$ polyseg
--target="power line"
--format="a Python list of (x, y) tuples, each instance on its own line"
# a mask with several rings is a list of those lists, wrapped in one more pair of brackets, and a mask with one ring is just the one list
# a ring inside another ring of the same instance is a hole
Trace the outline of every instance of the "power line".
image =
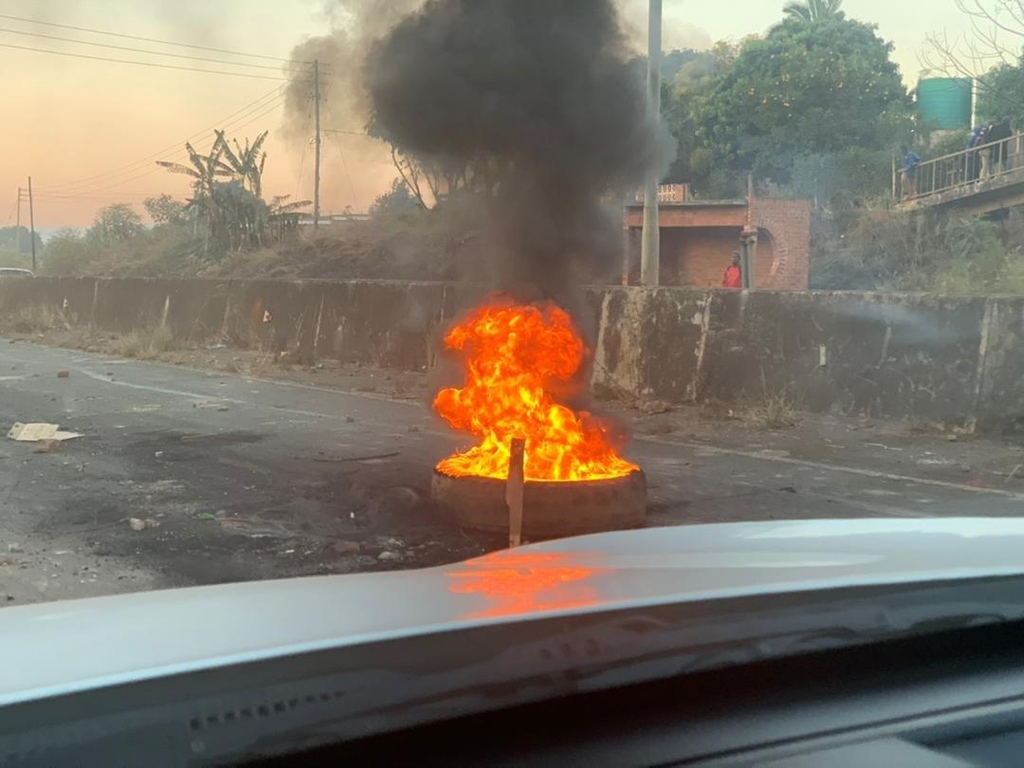
[(244, 77), (256, 79), (283, 81), (287, 82), (289, 78), (238, 72), (231, 72), (179, 66), (175, 65), (121, 59), (37, 48), (6, 43), (0, 43), (0, 47), (84, 59), (159, 68), (238, 77)]
[[(97, 47), (115, 50), (169, 57), (234, 66), (257, 68), (279, 72), (286, 64), (271, 65), (231, 61), (222, 59), (159, 51), (149, 49), (126, 46), (121, 46), (40, 33), (0, 28), (0, 32), (4, 33), (28, 36), (50, 40)], [(308, 66), (303, 64), (297, 64), (301, 67)], [(289, 67), (294, 65), (287, 63)]]
[(15, 21), (95, 34), (160, 44), (234, 55), (243, 56), (281, 62), (294, 62), (308, 64), (312, 62), (277, 57), (198, 45), (157, 39), (133, 35), (86, 28), (8, 15), (0, 14), (0, 18)]
[[(55, 190), (57, 193), (66, 192), (73, 194), (85, 194), (93, 192), (104, 192), (113, 190), (117, 187), (159, 172), (166, 172), (166, 169), (155, 165), (154, 166), (134, 175), (115, 181), (103, 187), (91, 187), (91, 185), (84, 185), (87, 189)], [(253, 116), (242, 124), (228, 125), (224, 127), (235, 131), (240, 130), (279, 108), (284, 102), (283, 96), (269, 104), (265, 110)], [(179, 150), (168, 157), (160, 158), (175, 162), (185, 159), (185, 150)]]
[(77, 180), (55, 185), (52, 189), (56, 191), (70, 191), (76, 188), (89, 187), (96, 183), (103, 183), (108, 179), (126, 173), (131, 173), (149, 163), (165, 156), (171, 152), (178, 154), (183, 151), (183, 144), (199, 138), (218, 128), (230, 128), (235, 121), (236, 116), (245, 116), (258, 109), (262, 109), (270, 99), (281, 94), (285, 86), (278, 86), (270, 91), (213, 124), (175, 143), (133, 162), (117, 168)]
[(365, 132), (355, 131), (350, 130), (334, 129), (324, 128), (321, 132), (329, 133), (342, 134), (374, 138), (369, 133)]

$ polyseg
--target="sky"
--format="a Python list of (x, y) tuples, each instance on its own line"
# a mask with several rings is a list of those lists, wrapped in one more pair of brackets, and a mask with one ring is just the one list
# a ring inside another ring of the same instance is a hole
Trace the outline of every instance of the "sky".
[[(297, 200), (312, 198), (312, 134), (284, 132), (281, 61), (303, 37), (326, 34), (330, 24), (325, 0), (177, 0), (173, 2), (108, 0), (3, 0), (2, 15), (251, 54), (264, 58), (158, 44), (0, 18), (0, 102), (3, 106), (3, 150), (0, 159), (0, 227), (15, 223), (17, 190), (32, 175), (36, 227), (89, 226), (100, 206), (125, 201), (140, 210), (143, 198), (165, 192), (184, 200), (189, 190), (188, 177), (168, 173), (153, 161), (185, 159), (184, 141), (191, 137), (198, 152), (209, 149), (216, 125), (242, 141), (268, 129), (265, 196), (288, 195)], [(909, 85), (915, 83), (921, 68), (920, 57), (928, 32), (964, 32), (969, 25), (952, 0), (844, 0), (848, 16), (878, 24), (880, 35), (896, 44), (894, 57)], [(783, 0), (664, 0), (665, 47), (705, 47), (716, 41), (764, 31), (780, 19)], [(394, 176), (386, 150), (366, 137), (342, 133), (324, 134), (322, 201), (323, 212), (364, 211)], [(58, 55), (25, 48), (233, 72), (229, 75), (143, 66)], [(639, 41), (645, 35), (647, 0), (620, 0)], [(359, 115), (335, 114), (328, 103), (322, 115), (323, 128), (359, 129), (363, 119)], [(141, 49), (125, 51), (46, 38), (41, 35)], [(153, 50), (178, 54), (179, 58), (153, 55)], [(21, 217), (27, 223), (27, 203)]]

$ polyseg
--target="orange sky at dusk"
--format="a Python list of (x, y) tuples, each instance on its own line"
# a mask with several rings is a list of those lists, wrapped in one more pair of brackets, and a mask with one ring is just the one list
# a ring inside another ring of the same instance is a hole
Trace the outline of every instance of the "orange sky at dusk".
[[(209, 148), (215, 126), (242, 140), (270, 129), (264, 194), (312, 198), (312, 145), (299, 139), (286, 140), (277, 89), (284, 81), (181, 71), (69, 57), (7, 47), (13, 46), (255, 74), (270, 78), (284, 77), (276, 62), (100, 35), (0, 17), (0, 102), (3, 106), (3, 153), (0, 157), (0, 227), (13, 223), (17, 187), (34, 177), (36, 227), (88, 226), (101, 205), (131, 201), (141, 211), (142, 198), (166, 192), (184, 200), (189, 188), (187, 177), (171, 175), (154, 164), (155, 159), (184, 159), (183, 140), (203, 131), (193, 143), (200, 152)], [(284, 58), (301, 38), (328, 33), (330, 0), (176, 0), (170, 3), (127, 0), (3, 0), (1, 15)], [(363, 211), (395, 176), (386, 148), (364, 137), (341, 134), (324, 134), (323, 212)], [(962, 31), (967, 24), (952, 0), (845, 0), (848, 15), (880, 24), (880, 35), (897, 43), (895, 56), (909, 85), (916, 82), (925, 34), (931, 31)], [(738, 0), (726, 5), (686, 0), (665, 0), (665, 47), (704, 46), (717, 39), (738, 39), (748, 32), (761, 32), (780, 19), (783, 0)], [(360, 130), (365, 119), (360, 115), (333, 114), (328, 107), (323, 114), (323, 126)], [(631, 26), (645, 30), (646, 0), (618, 0)], [(154, 50), (272, 67), (268, 69), (153, 56)], [(145, 50), (132, 52), (44, 38), (38, 34)]]
[[(141, 211), (144, 197), (166, 192), (184, 200), (190, 180), (157, 167), (155, 159), (184, 160), (184, 139), (204, 132), (192, 142), (199, 152), (209, 148), (216, 125), (242, 141), (270, 129), (264, 185), (265, 196), (291, 195), (294, 200), (312, 198), (313, 146), (286, 140), (282, 129), (281, 81), (180, 71), (74, 58), (0, 47), (0, 102), (3, 106), (4, 153), (0, 168), (0, 227), (11, 219), (18, 188), (33, 176), (36, 227), (89, 226), (98, 207), (115, 202), (132, 202)], [(327, 26), (318, 2), (245, 3), (180, 0), (174, 4), (92, 0), (80, 3), (69, 0), (4, 0), (0, 13), (69, 25), (286, 58), (301, 36), (325, 33)], [(395, 175), (384, 147), (360, 136), (325, 134), (322, 189), (324, 212), (363, 211)], [(0, 31), (0, 43), (102, 56), (249, 73), (282, 79), (276, 62), (130, 40), (0, 19), (0, 30), (16, 30), (136, 48), (259, 64), (271, 69), (233, 66), (89, 46)], [(321, 123), (328, 128), (334, 119), (343, 128), (360, 128), (361, 118), (330, 113), (324, 110)], [(27, 206), (22, 209), (23, 223), (27, 223)]]

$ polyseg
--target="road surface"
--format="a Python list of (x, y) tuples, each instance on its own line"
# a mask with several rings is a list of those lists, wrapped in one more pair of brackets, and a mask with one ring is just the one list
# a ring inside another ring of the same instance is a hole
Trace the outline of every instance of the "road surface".
[[(425, 566), (474, 556), (502, 545), (498, 538), (460, 530), (431, 507), (427, 496), (432, 465), (465, 441), (445, 429), (422, 404), (311, 386), (100, 357), (76, 351), (0, 341), (0, 435), (15, 422), (50, 422), (83, 434), (54, 453), (36, 453), (34, 444), (0, 441), (0, 605), (226, 581)], [(943, 459), (921, 459), (897, 468), (886, 450), (854, 446), (829, 453), (774, 449), (764, 434), (750, 443), (643, 436), (633, 440), (626, 454), (646, 470), (650, 486), (649, 526), (763, 519), (833, 517), (1021, 514), (1024, 497), (1006, 485), (975, 487), (954, 471), (936, 472), (929, 464), (951, 463)]]

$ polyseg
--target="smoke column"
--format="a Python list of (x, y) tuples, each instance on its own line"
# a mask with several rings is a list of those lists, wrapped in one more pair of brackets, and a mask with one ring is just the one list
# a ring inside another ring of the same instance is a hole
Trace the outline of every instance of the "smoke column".
[(573, 282), (574, 266), (602, 259), (621, 254), (621, 222), (609, 216), (602, 202), (620, 203), (623, 190), (638, 188), (647, 166), (670, 161), (672, 143), (660, 122), (647, 116), (643, 86), (628, 69), (629, 48), (613, 0), (431, 0), (401, 20), (370, 47), (363, 71), (370, 108), (381, 126), (403, 150), (439, 159), (473, 162), (495, 178), (483, 212), (490, 247), (496, 257), (502, 287), (525, 299), (563, 296)]

